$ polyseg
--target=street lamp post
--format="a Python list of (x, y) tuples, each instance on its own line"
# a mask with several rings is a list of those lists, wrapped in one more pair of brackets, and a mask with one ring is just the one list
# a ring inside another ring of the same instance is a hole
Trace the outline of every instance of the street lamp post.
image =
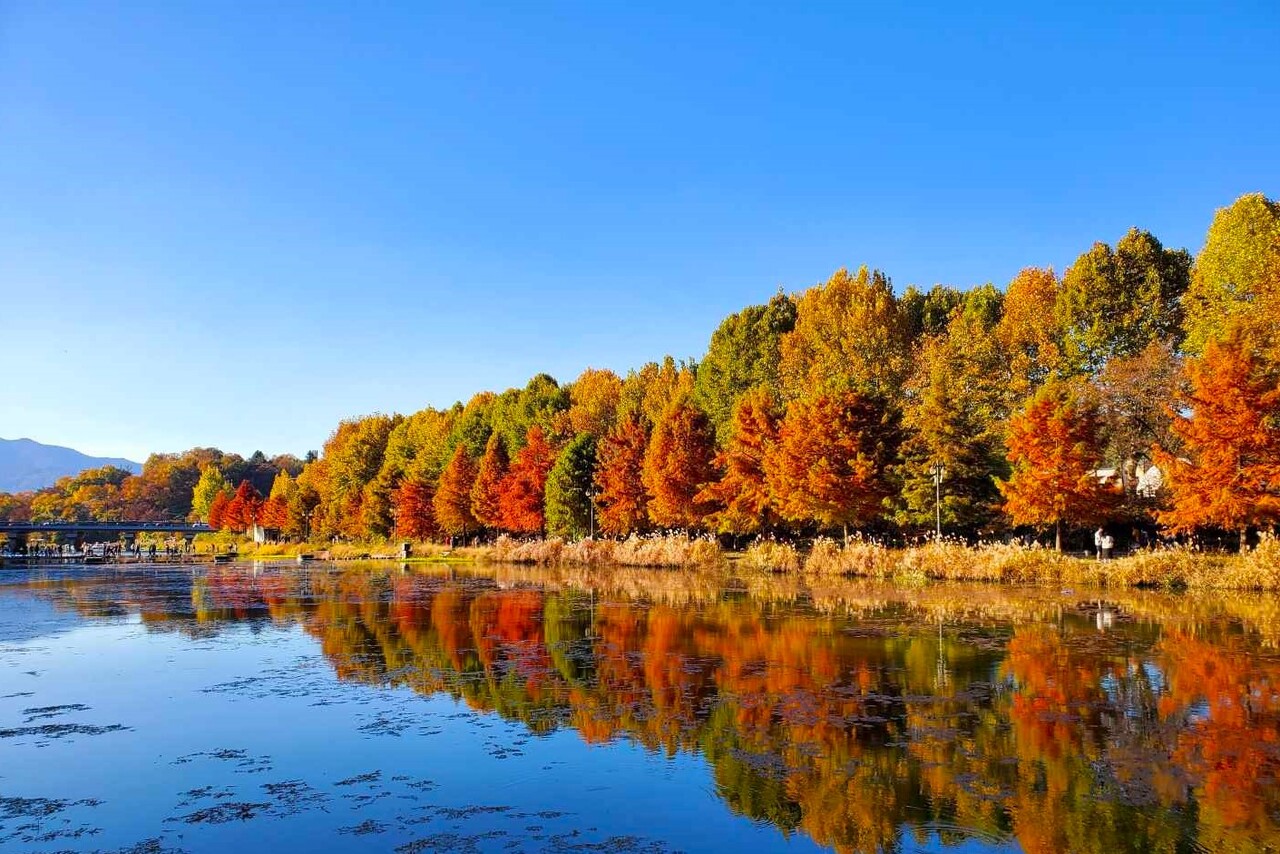
[(595, 540), (594, 501), (598, 494), (593, 486), (588, 487), (576, 487), (576, 491), (583, 495), (588, 504), (589, 518), (589, 539)]
[(935, 463), (932, 469), (932, 473), (935, 486), (935, 493), (936, 537), (940, 541), (942, 537), (941, 516), (941, 506), (940, 491), (941, 483), (945, 473), (945, 467), (941, 461)]

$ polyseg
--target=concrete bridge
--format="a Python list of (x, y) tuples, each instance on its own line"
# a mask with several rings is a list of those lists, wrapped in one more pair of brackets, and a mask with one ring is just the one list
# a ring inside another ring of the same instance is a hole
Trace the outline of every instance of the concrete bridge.
[(75, 547), (90, 537), (96, 540), (113, 539), (133, 543), (139, 534), (148, 533), (175, 535), (180, 536), (189, 543), (196, 535), (214, 531), (206, 524), (181, 521), (154, 522), (148, 521), (74, 522), (59, 521), (55, 522), (0, 522), (0, 533), (7, 541), (6, 550), (12, 553), (25, 552), (28, 539), (33, 536), (52, 539), (55, 543)]

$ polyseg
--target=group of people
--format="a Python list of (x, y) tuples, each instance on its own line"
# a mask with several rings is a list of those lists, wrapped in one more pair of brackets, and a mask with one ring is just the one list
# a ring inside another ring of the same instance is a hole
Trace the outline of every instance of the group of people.
[(1094, 539), (1096, 553), (1099, 560), (1111, 559), (1115, 545), (1114, 537), (1103, 528), (1099, 527), (1095, 532)]
[(30, 557), (49, 558), (72, 557), (82, 556), (87, 557), (117, 558), (123, 556), (153, 559), (160, 553), (170, 557), (190, 554), (192, 550), (191, 545), (184, 541), (180, 543), (167, 542), (160, 546), (153, 542), (145, 544), (140, 542), (126, 543), (115, 542), (74, 544), (38, 543), (12, 549), (7, 542), (4, 548), (4, 554), (23, 555)]

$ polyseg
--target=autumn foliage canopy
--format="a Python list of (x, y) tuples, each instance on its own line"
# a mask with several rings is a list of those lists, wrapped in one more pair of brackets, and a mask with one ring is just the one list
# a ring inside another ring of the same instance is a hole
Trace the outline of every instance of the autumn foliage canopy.
[(1105, 523), (1118, 532), (1203, 537), (1270, 531), (1280, 520), (1277, 378), (1280, 374), (1280, 203), (1252, 193), (1217, 212), (1197, 257), (1137, 228), (1087, 248), (1064, 271), (1028, 266), (1003, 287), (896, 289), (886, 273), (866, 266), (837, 270), (828, 280), (735, 312), (719, 324), (700, 363), (664, 357), (625, 374), (590, 367), (569, 384), (538, 373), (524, 386), (406, 415), (380, 413), (341, 421), (317, 454), (244, 458), (207, 448), (149, 458), (141, 474), (92, 469), (36, 492), (0, 496), (0, 520), (206, 519), (216, 528), (242, 532), (256, 523), (291, 538), (483, 537), (546, 534), (549, 473), (559, 465), (553, 488), (555, 529), (577, 537), (583, 528), (580, 498), (590, 495), (586, 524), (612, 537), (664, 530), (802, 538), (858, 530), (896, 542), (931, 535), (936, 527), (970, 539), (1056, 532), (1056, 539)]
[(1169, 473), (1173, 505), (1160, 516), (1162, 522), (1174, 530), (1188, 531), (1207, 524), (1229, 530), (1244, 530), (1251, 526), (1273, 525), (1280, 521), (1280, 387), (1276, 375), (1239, 339), (1210, 343), (1203, 357), (1188, 362), (1191, 389), (1178, 400), (1180, 412), (1174, 416), (1173, 431), (1183, 442), (1185, 456), (1162, 453), (1159, 458)]

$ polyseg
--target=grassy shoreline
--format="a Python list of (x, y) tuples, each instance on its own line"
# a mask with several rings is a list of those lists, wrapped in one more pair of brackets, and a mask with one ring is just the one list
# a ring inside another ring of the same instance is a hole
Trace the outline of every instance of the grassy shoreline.
[[(737, 553), (725, 553), (713, 538), (664, 535), (615, 540), (584, 540), (569, 542), (556, 538), (520, 542), (504, 536), (492, 544), (454, 548), (439, 543), (414, 542), (409, 562), (465, 564), (519, 564), (535, 566), (610, 566), (685, 569), (731, 566), (764, 572), (815, 577), (855, 577), (915, 584), (931, 581), (960, 581), (1175, 589), (1280, 590), (1280, 540), (1266, 536), (1256, 548), (1242, 554), (1206, 552), (1184, 546), (1145, 550), (1104, 561), (1059, 553), (1043, 547), (1000, 543), (972, 545), (944, 540), (899, 549), (856, 538), (846, 544), (821, 538), (806, 550), (789, 543), (762, 540)], [(290, 559), (306, 553), (322, 560), (402, 560), (398, 543), (299, 543), (258, 545), (236, 542), (240, 557), (257, 560)], [(223, 553), (235, 540), (227, 536), (216, 542)]]

